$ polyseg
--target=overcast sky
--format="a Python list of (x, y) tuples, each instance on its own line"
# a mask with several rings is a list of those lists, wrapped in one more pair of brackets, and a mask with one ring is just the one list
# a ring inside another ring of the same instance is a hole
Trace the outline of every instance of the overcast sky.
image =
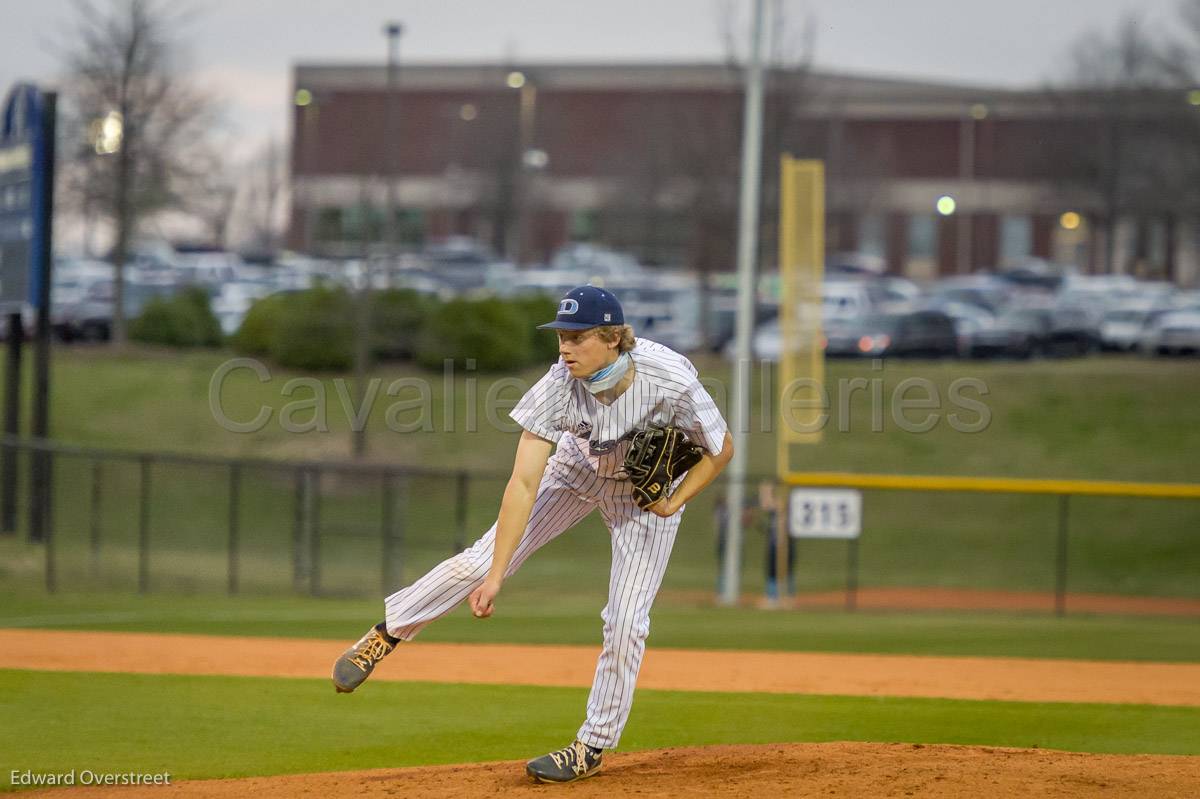
[[(430, 61), (563, 60), (720, 60), (724, 52), (721, 35), (723, 8), (730, 5), (741, 15), (740, 28), (744, 34), (749, 0), (412, 0), (192, 0), (196, 13), (184, 37), (197, 78), (226, 99), (230, 133), (246, 147), (271, 135), (286, 137), (290, 66), (297, 62), (384, 61), (386, 44), (380, 26), (391, 18), (405, 24), (401, 60)], [(1168, 30), (1176, 25), (1175, 0), (784, 0), (792, 20), (810, 15), (814, 23), (817, 68), (869, 74), (929, 78), (1003, 86), (1033, 85), (1054, 75), (1072, 41), (1087, 30), (1109, 30), (1124, 16), (1134, 13), (1153, 29)], [(70, 0), (0, 0), (0, 93), (21, 78), (54, 83), (60, 68), (52, 46), (74, 14)]]

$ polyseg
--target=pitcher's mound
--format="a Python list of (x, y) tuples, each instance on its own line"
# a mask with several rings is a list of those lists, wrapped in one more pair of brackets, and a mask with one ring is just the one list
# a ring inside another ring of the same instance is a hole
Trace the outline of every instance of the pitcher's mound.
[(516, 796), (637, 797), (742, 797), (760, 799), (765, 796), (859, 797), (960, 797), (972, 799), (1001, 796), (1178, 798), (1200, 796), (1200, 757), (1141, 755), (1097, 755), (1044, 750), (911, 744), (827, 743), (689, 747), (606, 755), (603, 771), (591, 778), (568, 786), (538, 785), (527, 780), (522, 761), (237, 779), (180, 782), (168, 787), (77, 788), (25, 794), (31, 796), (108, 797), (159, 799), (168, 796), (275, 799), (303, 796), (361, 799), (407, 797), (468, 799)]

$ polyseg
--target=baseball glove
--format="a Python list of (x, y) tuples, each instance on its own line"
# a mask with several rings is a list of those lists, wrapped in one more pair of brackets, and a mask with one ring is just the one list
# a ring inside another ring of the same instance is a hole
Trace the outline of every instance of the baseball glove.
[(638, 507), (644, 510), (668, 494), (671, 484), (701, 460), (705, 450), (688, 440), (682, 431), (670, 426), (640, 431), (634, 434), (624, 460), (623, 469), (628, 479), (632, 482)]

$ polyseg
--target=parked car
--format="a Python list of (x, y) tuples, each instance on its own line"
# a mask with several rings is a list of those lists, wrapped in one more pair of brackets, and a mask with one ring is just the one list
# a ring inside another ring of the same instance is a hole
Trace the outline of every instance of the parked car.
[(835, 280), (822, 282), (822, 298), (823, 316), (826, 321), (861, 317), (874, 309), (870, 294), (862, 281)]
[(175, 271), (179, 274), (174, 281), (210, 287), (237, 280), (246, 265), (238, 254), (220, 250), (197, 249), (180, 252), (176, 257), (176, 269), (162, 269), (167, 272)]
[(1140, 349), (1147, 354), (1200, 354), (1200, 311), (1173, 311), (1156, 315), (1144, 330), (1140, 342)]
[(1050, 329), (1046, 347), (1048, 354), (1084, 356), (1098, 350), (1100, 341), (1098, 316), (1088, 310), (1073, 308), (1061, 308), (1052, 312)]
[(977, 334), (991, 327), (995, 318), (992, 312), (979, 305), (966, 302), (941, 299), (928, 301), (917, 306), (919, 310), (934, 311), (945, 314), (953, 320), (958, 341), (959, 353), (965, 357), (969, 354), (972, 338)]
[[(51, 310), (51, 323), (53, 332), (61, 341), (104, 341), (110, 339), (115, 301), (115, 286), (113, 280), (103, 280), (90, 285), (83, 299)], [(166, 282), (144, 282), (132, 279), (125, 282), (123, 296), (124, 319), (128, 322), (138, 316), (147, 302), (152, 298), (172, 296), (180, 287)]]
[(700, 316), (700, 284), (694, 274), (656, 271), (640, 277), (628, 276), (622, 281), (608, 280), (605, 285), (621, 301), (626, 322), (633, 326), (637, 336), (663, 344), (679, 352), (693, 352), (704, 344)]
[(1149, 308), (1121, 308), (1106, 312), (1100, 325), (1100, 345), (1102, 350), (1122, 352), (1136, 350), (1146, 325), (1165, 312), (1161, 309)]
[(833, 272), (827, 271), (825, 275), (825, 285), (840, 283), (858, 285), (864, 289), (870, 307), (881, 312), (898, 311), (906, 310), (920, 298), (922, 292), (918, 284), (909, 279), (893, 275), (882, 275), (867, 271), (850, 271), (840, 270)]
[(836, 321), (827, 325), (825, 331), (825, 350), (828, 357), (882, 357), (887, 356), (940, 358), (954, 356), (959, 352), (958, 336), (952, 318), (940, 311), (924, 310), (907, 313), (871, 314), (856, 318)]
[(972, 334), (968, 346), (969, 355), (977, 358), (998, 357), (1029, 358), (1044, 351), (1051, 326), (1051, 314), (1031, 310), (1017, 309), (1000, 314), (991, 325)]
[(637, 280), (645, 271), (636, 259), (631, 255), (610, 249), (601, 245), (582, 242), (577, 242), (565, 245), (557, 250), (551, 258), (550, 267), (558, 271), (571, 271), (583, 273), (587, 279), (600, 278), (611, 282)]
[(1025, 313), (1038, 318), (1046, 330), (1042, 344), (1042, 354), (1057, 357), (1084, 356), (1099, 349), (1099, 324), (1090, 312), (1079, 308), (1040, 308), (1023, 309)]
[(1012, 300), (1013, 288), (1009, 282), (989, 275), (966, 276), (945, 278), (930, 286), (926, 301), (931, 304), (938, 304), (953, 302), (970, 304), (983, 309), (989, 313), (994, 314), (1004, 309)]
[(270, 294), (272, 290), (270, 283), (263, 281), (236, 281), (219, 285), (211, 302), (211, 308), (219, 322), (223, 334), (227, 336), (232, 335), (237, 331), (250, 308), (255, 301)]

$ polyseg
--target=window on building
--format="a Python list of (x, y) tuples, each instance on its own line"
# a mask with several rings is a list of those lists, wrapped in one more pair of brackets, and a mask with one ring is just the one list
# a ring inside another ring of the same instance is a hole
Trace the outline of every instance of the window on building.
[(575, 210), (571, 215), (570, 228), (570, 238), (575, 241), (592, 241), (596, 238), (598, 223), (598, 212), (594, 209)]
[(402, 245), (420, 246), (424, 244), (425, 234), (425, 223), (424, 212), (420, 209), (398, 209), (396, 213), (396, 232), (397, 242)]
[(916, 279), (928, 279), (937, 275), (938, 218), (930, 214), (909, 216), (907, 235), (908, 243), (908, 254), (904, 271), (907, 276)]
[(383, 236), (383, 216), (377, 208), (359, 204), (343, 210), (342, 240), (359, 242), (366, 241), (381, 241)]
[(873, 213), (863, 215), (859, 221), (857, 240), (857, 248), (858, 252), (884, 258), (886, 257), (886, 220), (883, 214)]
[(937, 250), (937, 219), (931, 215), (916, 215), (909, 218), (908, 233), (909, 257), (915, 259), (923, 259), (935, 257)]
[(314, 240), (320, 242), (340, 241), (342, 237), (343, 211), (339, 208), (321, 208), (317, 211), (313, 234)]
[(1010, 215), (1002, 217), (1000, 225), (1000, 265), (1008, 265), (1021, 262), (1029, 258), (1032, 252), (1033, 230), (1032, 219), (1028, 216), (1021, 216)]

